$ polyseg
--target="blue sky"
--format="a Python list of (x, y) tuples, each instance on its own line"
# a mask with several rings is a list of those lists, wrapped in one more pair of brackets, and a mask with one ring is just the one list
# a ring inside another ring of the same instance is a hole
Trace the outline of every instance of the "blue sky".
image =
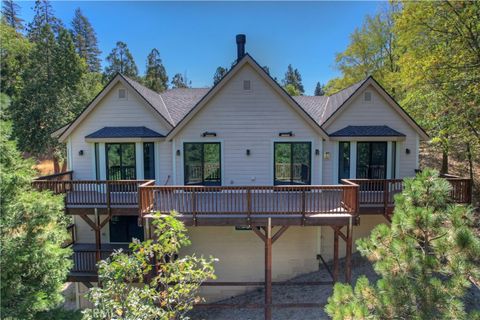
[[(54, 1), (52, 5), (57, 16), (69, 27), (74, 13), (75, 8), (79, 7), (89, 19), (97, 33), (103, 61), (118, 40), (126, 42), (134, 57), (140, 72), (144, 73), (146, 57), (153, 47), (158, 48), (170, 78), (176, 73), (186, 73), (193, 87), (205, 87), (211, 85), (214, 72), (218, 66), (230, 66), (236, 57), (235, 34), (242, 33), (247, 35), (246, 49), (260, 64), (269, 66), (272, 75), (281, 80), (289, 63), (299, 70), (302, 76), (306, 94), (312, 94), (317, 81), (324, 83), (339, 74), (334, 67), (335, 53), (343, 51), (348, 43), (350, 34), (356, 27), (360, 27), (366, 14), (373, 15), (383, 3), (377, 2), (167, 2), (110, 2)], [(22, 18), (29, 22), (33, 15), (33, 2), (20, 2)]]

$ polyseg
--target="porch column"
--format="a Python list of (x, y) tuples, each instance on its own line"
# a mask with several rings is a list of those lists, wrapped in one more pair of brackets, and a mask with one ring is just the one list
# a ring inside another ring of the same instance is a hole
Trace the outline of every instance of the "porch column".
[(339, 266), (339, 238), (338, 231), (335, 227), (334, 230), (334, 255), (333, 259), (334, 261), (333, 280), (336, 283), (338, 280)]
[(265, 320), (271, 320), (272, 316), (272, 273), (272, 247), (271, 224), (271, 218), (268, 218), (268, 222), (265, 231)]
[(352, 217), (350, 217), (348, 227), (347, 225), (347, 230), (346, 251), (346, 259), (345, 264), (346, 262), (345, 271), (345, 276), (346, 282), (350, 284), (351, 282), (351, 278), (352, 268), (351, 264), (352, 248), (353, 237), (352, 236), (353, 230), (352, 221)]
[(94, 229), (95, 233), (96, 255), (96, 260), (97, 262), (101, 260), (101, 229), (100, 216), (99, 216), (97, 208), (94, 209), (95, 215), (95, 220), (96, 228)]

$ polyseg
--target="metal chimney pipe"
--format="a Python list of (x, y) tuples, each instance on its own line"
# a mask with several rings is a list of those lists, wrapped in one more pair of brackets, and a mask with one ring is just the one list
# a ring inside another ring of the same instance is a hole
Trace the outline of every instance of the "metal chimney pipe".
[(236, 34), (237, 52), (237, 62), (245, 55), (245, 51), (246, 35), (244, 34), (238, 34), (237, 36)]

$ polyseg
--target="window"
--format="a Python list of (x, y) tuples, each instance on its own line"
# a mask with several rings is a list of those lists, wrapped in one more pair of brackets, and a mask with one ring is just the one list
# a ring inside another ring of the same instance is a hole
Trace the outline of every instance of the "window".
[(137, 216), (112, 216), (112, 217), (109, 223), (110, 237), (110, 242), (132, 242), (132, 238), (139, 239), (137, 240), (144, 241), (144, 236), (143, 227), (138, 226)]
[(126, 90), (124, 89), (119, 89), (118, 92), (118, 98), (121, 100), (126, 100), (127, 96)]
[(338, 167), (339, 171), (338, 173), (339, 183), (341, 179), (346, 179), (350, 178), (350, 142), (339, 142), (339, 162)]
[(220, 143), (207, 142), (209, 143), (184, 143), (184, 179), (185, 185), (204, 185), (221, 186), (221, 148)]
[(96, 180), (100, 180), (100, 167), (99, 150), (99, 143), (95, 143), (94, 145), (95, 157), (95, 170)]
[(106, 147), (107, 176), (107, 180), (132, 180), (136, 179), (136, 168), (135, 147), (135, 143), (107, 143), (105, 147)]
[(364, 101), (367, 102), (372, 102), (372, 93), (370, 91), (366, 91), (365, 93), (364, 91)]
[(274, 142), (274, 184), (277, 185), (304, 184), (310, 184), (311, 174), (311, 142)]
[(144, 170), (144, 179), (155, 179), (155, 168), (154, 143), (152, 142), (145, 142), (147, 143), (143, 143), (143, 148)]
[(357, 179), (386, 179), (387, 148), (387, 142), (357, 142)]

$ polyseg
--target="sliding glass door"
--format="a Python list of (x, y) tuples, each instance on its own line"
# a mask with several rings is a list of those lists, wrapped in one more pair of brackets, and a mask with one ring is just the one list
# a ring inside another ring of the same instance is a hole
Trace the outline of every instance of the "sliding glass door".
[(387, 161), (387, 142), (357, 142), (357, 162), (356, 175), (358, 179), (386, 179)]
[(221, 148), (219, 143), (207, 142), (209, 143), (184, 143), (184, 179), (185, 185), (196, 185), (219, 186), (221, 185)]
[(136, 180), (136, 168), (135, 143), (106, 143), (105, 147), (106, 149), (106, 159), (107, 165), (106, 176), (107, 180)]
[(310, 184), (311, 178), (311, 142), (274, 142), (274, 185), (289, 185), (304, 184), (306, 185)]

